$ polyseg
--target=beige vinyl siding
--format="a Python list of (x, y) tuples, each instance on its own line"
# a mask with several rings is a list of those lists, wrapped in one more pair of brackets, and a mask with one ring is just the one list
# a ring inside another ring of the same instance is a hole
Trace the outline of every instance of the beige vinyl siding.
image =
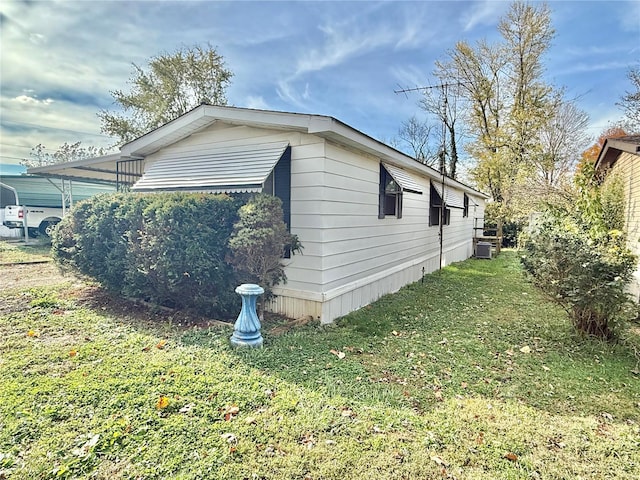
[(305, 222), (315, 223), (312, 219), (320, 214), (314, 207), (323, 196), (322, 188), (313, 178), (322, 167), (324, 154), (324, 141), (317, 137), (305, 134), (252, 128), (243, 126), (231, 126), (227, 124), (215, 124), (210, 127), (151, 155), (146, 158), (145, 167), (160, 159), (175, 158), (178, 162), (181, 155), (198, 154), (206, 154), (207, 150), (230, 146), (288, 141), (292, 148), (291, 175), (291, 232), (297, 235), (304, 247), (303, 255), (296, 255), (291, 259), (285, 261), (288, 280), (287, 287), (292, 290), (312, 293), (319, 297), (322, 291), (321, 271), (322, 267), (322, 244), (319, 231), (314, 228), (305, 228)]
[[(640, 156), (626, 152), (622, 152), (613, 167), (611, 171), (619, 173), (625, 184), (625, 200), (626, 208), (625, 213), (627, 240), (627, 246), (632, 252), (640, 257)], [(637, 267), (632, 283), (630, 286), (630, 292), (637, 302), (640, 298), (640, 266)]]
[[(309, 315), (325, 323), (370, 303), (385, 294), (393, 292), (438, 268), (440, 264), (439, 227), (429, 227), (430, 178), (410, 171), (412, 179), (422, 188), (423, 194), (403, 192), (402, 219), (391, 215), (383, 219), (378, 218), (380, 159), (330, 142), (318, 136), (288, 131), (269, 130), (217, 123), (146, 158), (147, 165), (162, 158), (174, 158), (179, 162), (180, 155), (206, 154), (207, 150), (227, 146), (258, 144), (286, 141), (291, 145), (291, 232), (297, 235), (304, 248), (302, 254), (285, 260), (288, 281), (274, 290), (277, 296), (270, 305), (271, 310), (294, 318)], [(461, 209), (451, 209), (451, 224), (444, 226), (443, 264), (468, 258), (472, 253), (474, 207), (471, 203), (469, 217), (463, 218)], [(484, 199), (477, 197), (474, 202), (483, 205)]]
[[(404, 191), (402, 218), (387, 216), (383, 219), (378, 219), (378, 200), (380, 159), (359, 154), (332, 144), (327, 144), (327, 165), (332, 172), (325, 174), (328, 201), (323, 202), (322, 238), (324, 242), (323, 273), (323, 289), (325, 293), (339, 290), (347, 285), (354, 286), (351, 300), (332, 301), (333, 305), (326, 314), (332, 318), (336, 311), (346, 312), (354, 308), (345, 310), (347, 304), (357, 307), (418, 279), (424, 266), (426, 274), (438, 268), (440, 257), (439, 227), (429, 227), (428, 223), (430, 179), (413, 172), (411, 176), (422, 187), (423, 195)], [(473, 215), (463, 218), (462, 209), (451, 209), (451, 224), (444, 226), (444, 239), (443, 263), (465, 259), (472, 254)], [(390, 278), (385, 278), (386, 274), (401, 266), (414, 265), (412, 270), (389, 274)], [(380, 277), (367, 287), (357, 287), (358, 283)]]

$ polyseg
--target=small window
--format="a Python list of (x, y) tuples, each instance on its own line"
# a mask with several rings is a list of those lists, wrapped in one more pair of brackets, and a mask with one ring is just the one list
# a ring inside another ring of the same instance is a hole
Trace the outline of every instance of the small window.
[(380, 168), (379, 201), (379, 218), (385, 218), (385, 216), (394, 216), (398, 218), (402, 218), (402, 189), (384, 167), (381, 163)]
[[(429, 214), (429, 226), (436, 226), (440, 225), (440, 221), (442, 216), (442, 207), (430, 207)], [(444, 212), (443, 225), (450, 225), (451, 210), (445, 207)]]
[(451, 212), (449, 208), (443, 208), (443, 202), (441, 196), (435, 187), (431, 183), (430, 194), (429, 223), (429, 226), (439, 226), (442, 220), (442, 225), (450, 225), (450, 220)]
[(464, 196), (463, 213), (463, 217), (468, 217), (469, 215), (469, 198), (467, 194), (465, 192)]

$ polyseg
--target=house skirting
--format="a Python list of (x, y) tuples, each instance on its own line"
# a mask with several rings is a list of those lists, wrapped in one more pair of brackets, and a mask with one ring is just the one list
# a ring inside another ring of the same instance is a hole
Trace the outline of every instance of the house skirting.
[[(281, 314), (291, 318), (310, 317), (318, 319), (324, 324), (331, 323), (336, 319), (371, 303), (375, 301), (384, 295), (396, 292), (404, 286), (417, 281), (421, 279), (423, 275), (437, 271), (440, 265), (440, 255), (439, 251), (434, 254), (430, 254), (396, 266), (392, 268), (327, 291), (322, 293), (302, 291), (281, 287), (274, 289), (276, 296), (269, 305), (267, 309), (272, 312)], [(470, 258), (473, 253), (473, 247), (471, 239), (462, 243), (445, 247), (442, 256), (442, 266)]]
[(627, 287), (627, 291), (635, 302), (640, 304), (640, 270), (636, 270), (633, 274), (630, 282)]

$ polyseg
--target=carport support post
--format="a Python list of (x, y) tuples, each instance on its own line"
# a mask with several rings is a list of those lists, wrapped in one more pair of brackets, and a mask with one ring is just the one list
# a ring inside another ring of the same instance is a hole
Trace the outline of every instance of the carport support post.
[(264, 289), (258, 285), (252, 284), (242, 284), (235, 289), (235, 292), (242, 296), (242, 306), (241, 311), (234, 325), (234, 332), (230, 339), (231, 344), (235, 346), (261, 347), (263, 344), (263, 339), (260, 331), (261, 325), (256, 310), (257, 297), (264, 293)]

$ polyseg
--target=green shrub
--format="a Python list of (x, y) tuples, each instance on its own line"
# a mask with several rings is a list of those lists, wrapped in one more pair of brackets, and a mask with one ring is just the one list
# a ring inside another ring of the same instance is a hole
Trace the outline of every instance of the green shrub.
[(570, 218), (560, 218), (552, 216), (541, 224), (538, 231), (527, 240), (522, 262), (525, 269), (532, 276), (534, 284), (567, 310), (576, 328), (585, 333), (606, 338), (612, 336), (617, 322), (629, 317), (632, 311), (628, 295), (625, 290), (635, 266), (635, 258), (625, 246), (622, 231), (611, 231), (607, 239), (597, 243)]
[(626, 289), (636, 265), (636, 258), (626, 246), (624, 229), (624, 192), (619, 177), (611, 175), (603, 182), (596, 177), (593, 167), (588, 165), (578, 174), (576, 180), (578, 195), (574, 210), (570, 211), (563, 208), (551, 208), (532, 225), (522, 244), (525, 254), (522, 258), (523, 267), (531, 276), (534, 283), (568, 311), (576, 328), (580, 331), (592, 335), (608, 338), (614, 334), (618, 322), (634, 317), (634, 310)]
[(114, 292), (177, 308), (189, 308), (205, 314), (231, 318), (238, 308), (238, 299), (234, 292), (237, 281), (232, 268), (225, 260), (228, 249), (227, 245), (241, 200), (222, 195), (169, 193), (150, 195), (120, 193), (94, 197), (76, 205), (70, 214), (65, 217), (54, 235), (52, 245), (54, 258), (63, 268), (72, 269), (95, 279)]
[(131, 261), (135, 268), (130, 272), (125, 293), (135, 296), (146, 296), (153, 302), (178, 308), (193, 308), (205, 314), (230, 314), (238, 309), (238, 298), (234, 290), (238, 283), (232, 268), (225, 260), (228, 250), (227, 243), (237, 216), (239, 202), (225, 195), (164, 194), (155, 196), (153, 201), (144, 209), (142, 226), (130, 243)]
[[(283, 218), (282, 203), (279, 198), (264, 194), (260, 194), (253, 197), (239, 209), (239, 220), (234, 226), (233, 233), (229, 241), (230, 252), (228, 257), (240, 278), (245, 282), (252, 282), (261, 285), (265, 291), (265, 299), (272, 297), (272, 288), (282, 282), (286, 283), (286, 277), (282, 260), (285, 253), (294, 254), (302, 249), (297, 237), (289, 233)], [(260, 316), (263, 317), (264, 309), (264, 302), (260, 303)]]

